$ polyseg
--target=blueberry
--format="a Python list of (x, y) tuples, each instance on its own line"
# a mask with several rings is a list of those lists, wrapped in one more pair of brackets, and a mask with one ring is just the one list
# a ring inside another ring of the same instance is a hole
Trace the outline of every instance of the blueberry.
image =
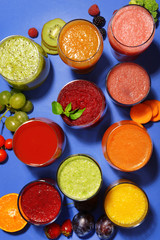
[(106, 215), (102, 215), (97, 221), (95, 225), (95, 230), (97, 234), (100, 239), (111, 239), (109, 238), (113, 237), (115, 231), (115, 227), (113, 223), (108, 219)]

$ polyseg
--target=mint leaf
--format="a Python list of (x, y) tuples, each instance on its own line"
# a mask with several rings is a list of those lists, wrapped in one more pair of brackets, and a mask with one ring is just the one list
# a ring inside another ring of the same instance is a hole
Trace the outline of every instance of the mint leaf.
[(82, 109), (80, 109), (75, 112), (76, 113), (72, 113), (68, 116), (73, 120), (75, 120), (79, 118), (82, 114), (86, 108)]
[(59, 115), (63, 113), (63, 109), (60, 103), (59, 103), (55, 101), (53, 101), (52, 104), (52, 112), (57, 115)]
[(70, 103), (66, 106), (65, 111), (65, 113), (69, 113), (70, 112), (72, 108), (71, 103)]

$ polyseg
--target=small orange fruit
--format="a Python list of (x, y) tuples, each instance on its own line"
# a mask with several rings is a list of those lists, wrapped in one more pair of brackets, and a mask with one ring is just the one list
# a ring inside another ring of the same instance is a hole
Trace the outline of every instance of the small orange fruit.
[(25, 227), (27, 223), (21, 216), (18, 209), (17, 205), (18, 195), (17, 193), (11, 193), (6, 195), (5, 195), (0, 198), (0, 229), (1, 229), (8, 232), (15, 232), (19, 231)]

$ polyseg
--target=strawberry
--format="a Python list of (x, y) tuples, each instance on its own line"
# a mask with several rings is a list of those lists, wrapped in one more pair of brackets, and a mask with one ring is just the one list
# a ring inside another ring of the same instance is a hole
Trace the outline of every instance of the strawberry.
[(68, 219), (64, 221), (61, 227), (61, 231), (64, 236), (69, 237), (72, 235), (72, 223), (70, 219)]
[(88, 13), (92, 16), (97, 16), (100, 12), (99, 8), (97, 4), (93, 4), (88, 10)]
[(38, 35), (38, 30), (37, 29), (33, 27), (32, 29), (31, 27), (28, 31), (28, 35), (32, 38), (36, 38)]
[(49, 225), (45, 227), (45, 232), (46, 236), (50, 239), (56, 239), (60, 236), (61, 232), (61, 228), (60, 225), (54, 222)]

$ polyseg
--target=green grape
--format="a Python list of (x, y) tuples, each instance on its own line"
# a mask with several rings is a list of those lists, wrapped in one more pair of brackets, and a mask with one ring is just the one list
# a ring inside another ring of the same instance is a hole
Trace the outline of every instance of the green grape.
[(33, 105), (31, 101), (29, 100), (27, 100), (25, 104), (21, 109), (23, 112), (27, 112), (27, 113), (31, 111), (32, 111), (33, 107)]
[(25, 122), (28, 120), (28, 116), (27, 113), (20, 111), (19, 111), (15, 113), (14, 116), (20, 123), (24, 123)]
[(21, 108), (25, 105), (26, 101), (26, 98), (24, 94), (22, 93), (14, 93), (16, 94), (12, 95), (9, 102), (12, 108), (16, 109), (20, 109)]
[(0, 104), (0, 112), (1, 112), (5, 109), (5, 105)]
[(9, 116), (11, 117), (7, 117), (5, 121), (5, 125), (8, 130), (12, 132), (15, 132), (16, 130), (21, 124), (14, 116)]
[(21, 91), (17, 89), (14, 89), (14, 88), (10, 91), (11, 95), (14, 95), (16, 93), (20, 93)]
[(11, 93), (8, 91), (2, 91), (0, 94), (0, 104), (3, 105), (7, 105), (8, 104), (11, 97)]

